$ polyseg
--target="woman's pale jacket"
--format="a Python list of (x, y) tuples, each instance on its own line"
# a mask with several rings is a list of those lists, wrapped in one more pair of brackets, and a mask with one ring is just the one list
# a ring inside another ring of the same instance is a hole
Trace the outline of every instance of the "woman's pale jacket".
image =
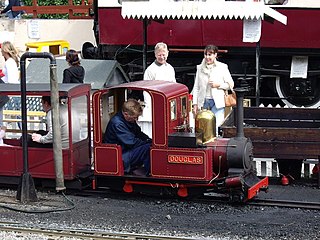
[(219, 88), (211, 88), (211, 93), (217, 109), (225, 107), (224, 94), (225, 96), (225, 90), (233, 89), (234, 85), (234, 82), (232, 78), (227, 65), (216, 60), (213, 65), (206, 65), (204, 58), (200, 65), (197, 65), (197, 69), (194, 86), (192, 93), (193, 95), (193, 104), (197, 104), (198, 108), (200, 109), (203, 107), (206, 95), (206, 89), (210, 78), (213, 82), (221, 84)]

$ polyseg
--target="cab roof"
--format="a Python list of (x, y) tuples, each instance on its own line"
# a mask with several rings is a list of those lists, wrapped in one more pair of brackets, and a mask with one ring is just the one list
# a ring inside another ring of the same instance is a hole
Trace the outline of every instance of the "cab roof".
[(161, 80), (140, 80), (142, 81), (138, 81), (127, 83), (126, 83), (108, 88), (106, 89), (112, 89), (127, 88), (135, 90), (142, 90), (150, 92), (155, 92), (163, 94), (167, 97), (171, 97), (171, 96), (188, 92), (188, 88), (184, 85), (179, 83), (175, 83)]
[[(59, 83), (58, 86), (59, 94), (65, 96), (70, 96), (75, 94), (82, 93), (90, 91), (91, 87), (90, 84), (63, 84)], [(51, 92), (51, 88), (49, 83), (27, 83), (26, 85), (26, 89), (27, 95), (49, 95)], [(21, 95), (21, 85), (19, 84), (13, 84), (3, 83), (1, 84), (0, 85), (0, 93), (4, 93), (8, 95)]]

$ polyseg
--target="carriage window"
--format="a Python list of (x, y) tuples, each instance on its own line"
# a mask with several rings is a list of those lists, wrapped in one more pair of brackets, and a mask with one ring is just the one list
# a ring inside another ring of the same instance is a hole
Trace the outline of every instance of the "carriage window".
[(73, 98), (71, 104), (71, 109), (72, 133), (72, 137), (73, 143), (76, 142), (80, 141), (87, 138), (88, 136), (88, 115), (87, 96), (79, 96), (81, 97)]
[(177, 107), (176, 100), (171, 100), (170, 103), (170, 118), (171, 120), (175, 120), (177, 115)]
[(114, 97), (113, 95), (112, 95), (108, 97), (108, 104), (109, 108), (108, 109), (108, 113), (111, 114), (115, 112)]
[(182, 97), (181, 100), (181, 109), (182, 117), (186, 117), (187, 115), (187, 99), (186, 97)]
[[(17, 96), (9, 95), (9, 101), (4, 105), (3, 110), (3, 126), (13, 130), (8, 130), (6, 134), (6, 138), (20, 138), (22, 134), (21, 131), (22, 125), (21, 120), (22, 116), (21, 109), (21, 95)], [(33, 132), (40, 130), (46, 130), (46, 114), (43, 110), (41, 100), (41, 96), (26, 96), (27, 114), (27, 129)]]
[(100, 127), (102, 131), (102, 135), (103, 134), (110, 119), (115, 113), (117, 110), (116, 111), (115, 98), (114, 93), (111, 93), (111, 90), (110, 92), (102, 95), (100, 99), (100, 116), (101, 118), (100, 123), (101, 123)]

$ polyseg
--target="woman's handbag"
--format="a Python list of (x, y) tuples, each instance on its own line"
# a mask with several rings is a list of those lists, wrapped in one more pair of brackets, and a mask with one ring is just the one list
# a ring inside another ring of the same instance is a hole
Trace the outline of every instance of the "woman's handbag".
[(225, 100), (225, 106), (227, 107), (231, 107), (236, 106), (236, 94), (231, 88), (230, 93), (226, 89), (224, 98)]

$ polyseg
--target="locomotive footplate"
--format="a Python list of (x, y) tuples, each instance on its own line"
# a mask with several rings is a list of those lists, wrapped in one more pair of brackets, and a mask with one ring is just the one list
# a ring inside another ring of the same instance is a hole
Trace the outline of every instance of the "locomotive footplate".
[(202, 145), (202, 133), (198, 133), (180, 132), (176, 132), (168, 135), (168, 146), (171, 147), (177, 147), (192, 148), (196, 148)]

